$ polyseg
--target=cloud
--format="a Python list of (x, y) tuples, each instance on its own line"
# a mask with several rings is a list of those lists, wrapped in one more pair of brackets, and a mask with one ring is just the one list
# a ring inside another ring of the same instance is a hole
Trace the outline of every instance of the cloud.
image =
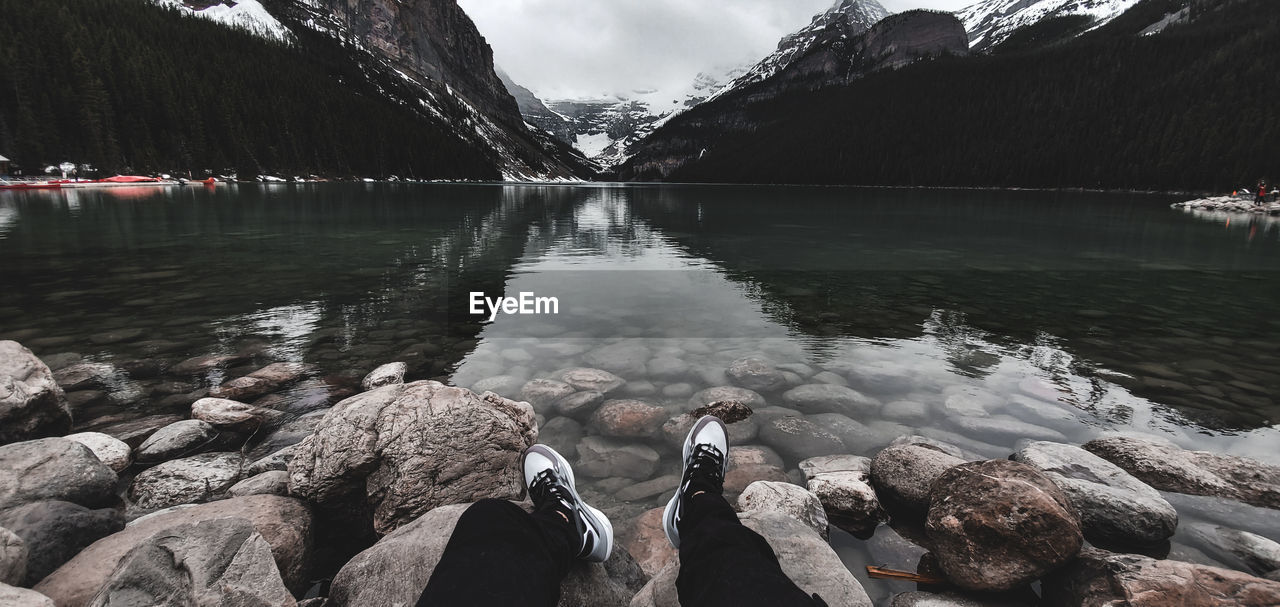
[[(516, 81), (545, 99), (605, 96), (638, 90), (683, 88), (701, 71), (722, 70), (756, 61), (773, 50), (781, 37), (809, 22), (811, 17), (832, 5), (831, 0), (459, 0), (462, 6), (494, 49), (496, 62)], [(895, 11), (922, 5), (965, 4), (960, 0), (884, 0), (885, 7)]]

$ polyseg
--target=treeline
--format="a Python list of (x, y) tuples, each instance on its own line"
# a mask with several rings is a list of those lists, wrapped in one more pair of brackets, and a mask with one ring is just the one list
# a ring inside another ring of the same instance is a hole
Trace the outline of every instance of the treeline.
[(703, 154), (666, 177), (672, 181), (943, 186), (1000, 186), (1226, 190), (1270, 176), (1280, 177), (1280, 23), (1280, 4), (1270, 0), (1241, 0), (1231, 3), (1198, 3), (1196, 19), (1155, 36), (1137, 36), (1139, 29), (1156, 22), (1173, 1), (1149, 0), (1133, 9), (1143, 18), (1130, 18), (1064, 43), (1023, 50), (1011, 48), (1031, 41), (1014, 35), (1015, 44), (996, 55), (938, 59), (871, 76), (844, 87), (788, 95), (740, 108), (756, 129), (709, 139), (705, 126), (717, 110), (712, 103), (694, 109), (654, 133), (632, 161), (656, 166), (663, 147), (693, 140), (705, 146)]
[(56, 0), (0, 0), (0, 152), (33, 173), (61, 161), (89, 163), (106, 173), (164, 171), (183, 174), (233, 170), (245, 175), (263, 173), (492, 179), (500, 176), (493, 159), (449, 131), (448, 125), (387, 98), (373, 77), (337, 45), (317, 36), (305, 37), (306, 44), (286, 45), (157, 6), (146, 0), (95, 0), (87, 3)]

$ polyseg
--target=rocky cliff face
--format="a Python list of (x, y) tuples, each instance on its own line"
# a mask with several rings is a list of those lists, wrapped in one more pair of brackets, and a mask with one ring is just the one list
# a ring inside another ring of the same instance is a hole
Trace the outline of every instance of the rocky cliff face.
[(553, 111), (539, 98), (530, 90), (514, 82), (509, 75), (499, 68), (497, 74), (506, 89), (515, 99), (520, 113), (527, 122), (546, 131), (564, 143), (572, 143), (574, 139), (573, 125), (564, 117)]
[(957, 16), (962, 20), (968, 32), (973, 51), (982, 51), (997, 45), (1018, 29), (1050, 18), (1077, 15), (1086, 16), (1093, 20), (1093, 26), (1103, 25), (1137, 4), (1141, 0), (982, 0), (957, 12)]
[(620, 179), (662, 179), (686, 164), (695, 161), (726, 135), (753, 130), (771, 121), (767, 102), (792, 93), (845, 85), (874, 71), (901, 67), (920, 59), (945, 54), (962, 55), (968, 53), (968, 39), (962, 23), (950, 13), (918, 10), (887, 17), (854, 35), (848, 33), (857, 26), (846, 17), (836, 15), (826, 21), (827, 26), (805, 34), (810, 41), (803, 52), (791, 54), (781, 68), (761, 80), (727, 90), (691, 111), (678, 116), (636, 146), (632, 158), (618, 169)]

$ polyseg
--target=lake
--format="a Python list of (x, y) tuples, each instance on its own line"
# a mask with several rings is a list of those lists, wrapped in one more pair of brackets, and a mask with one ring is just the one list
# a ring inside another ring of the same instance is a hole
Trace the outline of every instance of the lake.
[[(575, 366), (604, 367), (627, 380), (622, 393), (681, 413), (704, 388), (726, 384), (725, 367), (744, 356), (768, 359), (794, 383), (845, 384), (878, 405), (856, 418), (857, 454), (871, 455), (898, 435), (915, 433), (949, 442), (985, 457), (1006, 457), (1023, 437), (1079, 443), (1115, 429), (1161, 435), (1181, 445), (1280, 463), (1279, 443), (1280, 302), (1280, 225), (1260, 217), (1194, 214), (1168, 208), (1183, 197), (1131, 194), (730, 186), (393, 184), (298, 184), (0, 193), (0, 339), (18, 339), (56, 368), (79, 360), (103, 364), (99, 385), (70, 394), (79, 428), (99, 428), (133, 417), (187, 412), (191, 393), (275, 361), (307, 362), (316, 371), (284, 396), (291, 415), (321, 410), (357, 389), (361, 377), (383, 362), (406, 361), (410, 379), (438, 379), (517, 396), (524, 382)], [(888, 531), (864, 542), (833, 530), (833, 544), (876, 599), (904, 586), (866, 580), (859, 569), (903, 552)], [(556, 298), (557, 314), (470, 314), (472, 292), (517, 297), (521, 292)], [(612, 517), (627, 518), (666, 502), (662, 494), (617, 500), (618, 479), (604, 479), (586, 497), (602, 502)], [(178, 361), (210, 354), (237, 355), (236, 363), (193, 379), (165, 372)], [(654, 477), (679, 472), (676, 450), (660, 437), (649, 442), (663, 455)], [(553, 426), (571, 441), (591, 428), (566, 420)], [(1180, 534), (1173, 547), (1186, 560), (1205, 560)], [(1274, 517), (1246, 527), (1280, 541)], [(765, 393), (769, 405), (786, 405), (773, 393)]]

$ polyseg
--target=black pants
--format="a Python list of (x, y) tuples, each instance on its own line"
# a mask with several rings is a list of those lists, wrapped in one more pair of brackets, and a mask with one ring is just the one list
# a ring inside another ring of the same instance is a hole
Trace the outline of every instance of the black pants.
[[(559, 586), (576, 557), (577, 547), (574, 528), (557, 512), (551, 510), (529, 514), (508, 501), (482, 499), (463, 513), (418, 603), (418, 607), (554, 607), (559, 599)], [(825, 605), (801, 591), (781, 570), (775, 554), (764, 538), (741, 524), (724, 497), (704, 492), (688, 500), (681, 525), (681, 569), (676, 587), (683, 607), (753, 606), (812, 607)]]

